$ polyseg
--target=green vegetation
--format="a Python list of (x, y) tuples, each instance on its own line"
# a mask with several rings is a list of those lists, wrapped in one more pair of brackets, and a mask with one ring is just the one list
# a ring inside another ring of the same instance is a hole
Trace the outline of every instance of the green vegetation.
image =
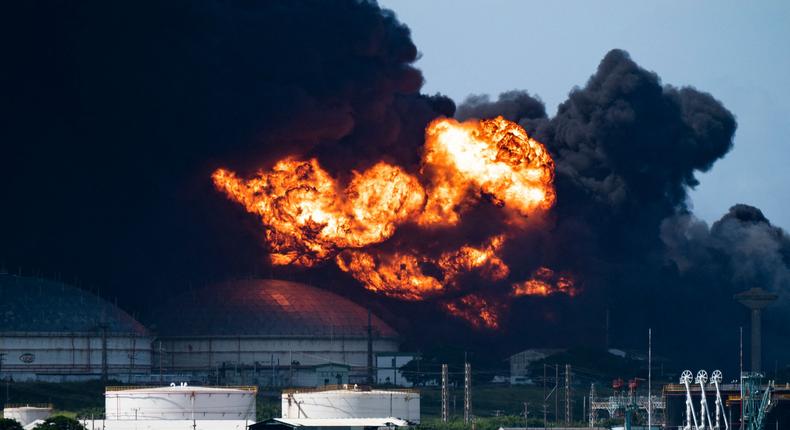
[(256, 402), (256, 420), (258, 422), (272, 418), (277, 418), (281, 416), (281, 402), (280, 397), (276, 397), (269, 395), (263, 395), (259, 392)]
[(112, 381), (107, 384), (97, 381), (55, 383), (41, 382), (16, 382), (6, 383), (3, 387), (6, 395), (4, 399), (4, 403), (51, 403), (56, 410), (72, 411), (79, 413), (93, 409), (103, 411), (104, 407), (104, 391), (105, 385), (122, 385)]
[(61, 415), (57, 415), (46, 419), (44, 422), (35, 426), (33, 430), (86, 430), (84, 426), (79, 423), (76, 419)]
[[(492, 385), (478, 385), (473, 387), (473, 411), (476, 416), (485, 417), (491, 417), (497, 415), (504, 415), (521, 416), (521, 422), (523, 427), (524, 402), (528, 402), (528, 409), (531, 417), (537, 417), (539, 409), (542, 408), (542, 387), (523, 385), (514, 386), (506, 385)], [(439, 417), (441, 412), (441, 389), (437, 387), (420, 387), (421, 399), (421, 415), (426, 418)], [(463, 417), (463, 387), (449, 389), (449, 413), (451, 417)]]
[[(474, 426), (476, 430), (496, 430), (502, 427), (524, 427), (524, 420), (523, 416), (500, 416), (496, 417), (475, 418)], [(424, 419), (420, 425), (420, 429), (431, 430), (467, 430), (471, 428), (471, 425), (465, 425), (462, 419), (454, 419), (444, 423), (435, 417), (428, 419)], [(543, 421), (535, 419), (529, 419), (529, 427), (543, 427)]]
[(19, 422), (13, 419), (7, 418), (0, 418), (0, 430), (23, 430), (23, 428)]

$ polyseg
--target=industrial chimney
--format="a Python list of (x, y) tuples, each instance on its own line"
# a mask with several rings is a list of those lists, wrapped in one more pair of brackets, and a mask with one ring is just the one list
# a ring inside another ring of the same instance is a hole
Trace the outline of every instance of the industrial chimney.
[(762, 309), (770, 305), (778, 299), (777, 295), (768, 292), (760, 288), (752, 288), (735, 295), (734, 298), (751, 310), (751, 366), (753, 372), (761, 372), (761, 313)]

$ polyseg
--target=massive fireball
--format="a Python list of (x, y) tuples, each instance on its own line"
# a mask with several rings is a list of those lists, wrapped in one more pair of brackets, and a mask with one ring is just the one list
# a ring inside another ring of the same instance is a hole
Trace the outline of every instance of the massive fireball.
[[(508, 216), (521, 219), (551, 208), (555, 201), (553, 182), (554, 165), (548, 151), (516, 124), (500, 118), (460, 122), (446, 118), (435, 119), (427, 128), (421, 170), (411, 175), (399, 166), (379, 162), (362, 172), (354, 171), (350, 180), (343, 185), (322, 168), (316, 159), (302, 160), (287, 158), (276, 163), (270, 171), (260, 171), (247, 181), (224, 169), (219, 169), (211, 176), (217, 188), (258, 216), (264, 225), (272, 264), (310, 267), (330, 259), (370, 290), (404, 300), (438, 299), (446, 310), (478, 327), (496, 328), (507, 303), (475, 293), (458, 296), (463, 290), (460, 279), (470, 272), (492, 283), (508, 282), (511, 270), (499, 254), (512, 232), (495, 235), (480, 243), (469, 243), (439, 252), (429, 252), (417, 246), (409, 246), (392, 251), (378, 245), (393, 237), (400, 225), (409, 223), (420, 229), (450, 229), (459, 224), (470, 209), (481, 204), (494, 204)], [(511, 297), (558, 293), (575, 294), (574, 284), (569, 277), (555, 274), (550, 268), (540, 268), (530, 279), (510, 282)], [(456, 298), (442, 299), (452, 293)], [(425, 274), (425, 267), (435, 268)]]

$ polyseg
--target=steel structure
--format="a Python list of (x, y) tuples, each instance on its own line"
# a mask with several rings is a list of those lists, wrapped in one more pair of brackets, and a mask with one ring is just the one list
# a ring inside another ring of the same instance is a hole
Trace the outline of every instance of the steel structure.
[(705, 392), (705, 384), (708, 380), (708, 373), (704, 370), (699, 370), (695, 378), (695, 382), (700, 386), (700, 418), (703, 424), (700, 426), (700, 430), (709, 429), (713, 427), (711, 420)]
[(615, 391), (612, 396), (604, 397), (597, 397), (594, 385), (591, 386), (589, 405), (589, 426), (594, 428), (598, 417), (598, 413), (602, 411), (606, 411), (611, 419), (621, 412), (626, 420), (626, 427), (630, 427), (631, 417), (634, 413), (662, 410), (666, 408), (665, 401), (654, 395), (647, 396), (643, 395), (637, 395), (636, 389), (637, 387), (636, 379), (629, 381), (629, 391), (621, 390), (623, 385), (623, 381), (619, 379), (614, 381), (613, 387)]
[(564, 400), (565, 412), (565, 422), (569, 427), (572, 420), (571, 395), (571, 365), (566, 363), (565, 368), (565, 381), (564, 392), (565, 396)]
[(449, 417), (448, 404), (448, 364), (442, 364), (441, 373), (441, 418), (443, 422), (447, 422)]
[(711, 376), (711, 384), (714, 385), (716, 392), (716, 398), (715, 405), (716, 405), (714, 429), (719, 430), (721, 429), (721, 422), (723, 421), (725, 430), (729, 430), (729, 425), (724, 407), (724, 402), (721, 395), (720, 385), (723, 379), (722, 372), (719, 370), (714, 370)]
[[(699, 421), (695, 411), (690, 386), (692, 379), (692, 372), (689, 370), (685, 370), (680, 377), (680, 384), (684, 386), (686, 395), (686, 417), (684, 426), (684, 430), (722, 430), (722, 422), (724, 425), (724, 430), (729, 430), (729, 426), (721, 393), (720, 385), (723, 379), (721, 370), (714, 370), (710, 377), (710, 381), (708, 384), (708, 373), (704, 370), (699, 370), (694, 378), (694, 383), (699, 384), (700, 398)], [(706, 389), (706, 383), (715, 388), (715, 419), (712, 420), (707, 400)]]
[(765, 418), (767, 413), (773, 405), (771, 401), (771, 394), (774, 388), (774, 382), (770, 380), (764, 389), (761, 389), (762, 374), (755, 372), (749, 372), (742, 375), (741, 391), (742, 407), (744, 430), (764, 430)]
[(472, 383), (471, 378), (471, 367), (470, 363), (465, 363), (464, 368), (464, 423), (469, 424), (471, 420), (472, 414), (472, 408), (471, 387)]

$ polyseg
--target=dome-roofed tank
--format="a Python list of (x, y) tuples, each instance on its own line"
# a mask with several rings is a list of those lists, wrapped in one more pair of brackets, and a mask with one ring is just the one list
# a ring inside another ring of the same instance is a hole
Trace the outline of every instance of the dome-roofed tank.
[(3, 365), (3, 374), (11, 376), (16, 380), (33, 380), (56, 381), (95, 379), (102, 377), (126, 380), (136, 375), (149, 374), (151, 366), (151, 339), (146, 329), (128, 314), (116, 306), (84, 290), (56, 281), (0, 273), (0, 350), (7, 354)]
[[(225, 282), (178, 296), (163, 310), (157, 312), (155, 326), (159, 334), (165, 336), (219, 335), (238, 336), (327, 336), (367, 337), (368, 311), (359, 305), (334, 293), (304, 284), (280, 280), (249, 279)], [(378, 337), (396, 337), (395, 331), (377, 316), (371, 315), (371, 328)]]
[(373, 353), (398, 351), (397, 333), (382, 320), (363, 307), (334, 293), (304, 284), (279, 280), (248, 279), (224, 282), (182, 294), (155, 311), (149, 326), (158, 336), (154, 346), (154, 372), (193, 375), (196, 380), (219, 384), (262, 384), (280, 386), (313, 386), (328, 383), (344, 383), (367, 378), (368, 342)]
[(127, 333), (142, 336), (147, 334), (145, 328), (127, 313), (116, 306), (84, 290), (59, 282), (31, 277), (26, 277), (0, 273), (0, 329), (4, 332), (95, 332), (100, 326), (112, 333)]

